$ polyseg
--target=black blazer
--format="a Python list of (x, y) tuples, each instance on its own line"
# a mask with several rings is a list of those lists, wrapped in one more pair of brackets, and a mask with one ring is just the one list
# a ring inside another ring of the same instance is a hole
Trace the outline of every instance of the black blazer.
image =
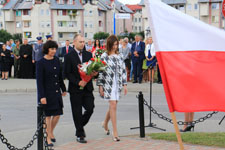
[[(10, 51), (11, 50), (6, 49), (5, 51), (1, 50), (0, 51), (0, 55), (1, 59), (0, 57), (0, 62), (5, 63), (9, 63), (10, 61), (11, 56)], [(5, 55), (6, 56), (1, 56), (1, 53), (4, 53)]]
[[(78, 64), (81, 64), (80, 58), (75, 50), (72, 51), (64, 56), (64, 72), (69, 81), (69, 86), (68, 90), (70, 93), (74, 93), (84, 91), (92, 92), (94, 90), (92, 80), (89, 81), (86, 85), (83, 90), (80, 90), (79, 82), (81, 81), (80, 75), (78, 71)], [(82, 58), (83, 62), (81, 63), (87, 62), (92, 58), (92, 54), (89, 52), (85, 51), (84, 50), (82, 54)]]
[(38, 103), (40, 103), (40, 99), (42, 98), (46, 98), (47, 102), (45, 109), (51, 110), (55, 110), (60, 108), (63, 107), (63, 102), (61, 92), (65, 92), (66, 90), (65, 84), (64, 84), (62, 76), (62, 72), (61, 72), (59, 59), (56, 57), (55, 56), (53, 60), (47, 60), (44, 58), (37, 62), (36, 71), (37, 90), (38, 96)]
[(133, 53), (134, 53), (135, 49), (136, 49), (138, 51), (139, 57), (141, 60), (145, 59), (145, 52), (144, 54), (145, 48), (145, 43), (141, 41), (140, 40), (139, 46), (138, 44), (137, 49), (136, 48), (136, 42), (133, 43), (131, 49), (131, 58), (134, 59), (138, 57), (135, 57)]
[[(66, 51), (66, 47), (65, 45), (62, 49), (62, 53), (61, 56), (63, 57), (67, 54)], [(70, 46), (69, 45), (68, 52), (69, 54), (72, 50), (73, 52), (73, 48)]]

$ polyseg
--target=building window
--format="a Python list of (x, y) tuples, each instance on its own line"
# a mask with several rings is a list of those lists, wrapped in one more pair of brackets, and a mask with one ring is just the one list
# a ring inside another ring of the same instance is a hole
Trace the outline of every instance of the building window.
[(88, 26), (87, 22), (84, 23), (85, 28), (89, 27)]
[(84, 16), (88, 16), (88, 11), (86, 10), (84, 10)]
[(67, 14), (67, 10), (63, 10), (63, 16), (66, 16)]
[(73, 4), (73, 0), (68, 0), (68, 4), (72, 5)]
[(4, 28), (3, 27), (3, 23), (1, 21), (0, 23), (0, 29)]
[(102, 16), (102, 12), (100, 11), (98, 11), (99, 16)]
[(43, 28), (45, 27), (45, 23), (43, 22), (44, 21), (40, 22), (40, 27)]
[(22, 24), (21, 22), (16, 22), (16, 28), (21, 28)]
[(93, 22), (91, 20), (89, 26), (91, 28), (93, 28)]
[(63, 33), (59, 32), (58, 34), (59, 38), (63, 38)]
[(19, 10), (16, 11), (16, 16), (19, 16), (17, 17), (21, 16), (21, 11)]
[(137, 18), (135, 18), (135, 22), (137, 22)]
[(40, 15), (43, 16), (44, 14), (44, 10), (42, 8), (40, 11)]
[(24, 32), (24, 37), (27, 38), (31, 38), (32, 37), (31, 32)]
[(88, 34), (86, 32), (85, 34), (85, 38), (87, 38)]
[(219, 16), (212, 16), (212, 22), (214, 23), (218, 23), (219, 21)]
[(142, 27), (140, 25), (139, 27), (139, 31), (141, 32), (142, 31)]
[(74, 33), (70, 33), (69, 36), (69, 38), (73, 38), (74, 37)]
[(188, 10), (192, 10), (192, 5), (190, 4), (188, 4), (187, 8)]
[(102, 21), (99, 21), (99, 27), (102, 27)]
[(179, 5), (179, 10), (183, 11), (184, 9), (184, 5)]
[(217, 10), (219, 9), (219, 3), (212, 3), (212, 9)]
[(141, 22), (141, 18), (139, 18), (139, 22)]
[(31, 11), (29, 10), (23, 10), (23, 15), (29, 15), (30, 16), (31, 15)]
[(63, 15), (63, 11), (61, 10), (56, 11), (58, 12), (58, 16), (62, 16)]
[(135, 26), (135, 31), (137, 31), (137, 26)]
[(25, 28), (27, 28), (31, 27), (31, 21), (24, 21), (23, 25), (24, 25)]
[(47, 23), (46, 21), (46, 27), (49, 28), (51, 27), (51, 24), (49, 20)]
[(63, 0), (59, 0), (58, 3), (59, 4), (63, 4), (64, 3)]
[(67, 26), (67, 22), (65, 21), (58, 21), (58, 27), (66, 27)]
[(75, 21), (68, 21), (68, 27), (76, 27), (77, 26), (77, 22)]
[(195, 4), (195, 10), (199, 9), (198, 8), (198, 4)]
[(89, 12), (90, 17), (91, 16), (93, 15), (93, 11), (91, 9)]
[(50, 14), (50, 10), (47, 9), (46, 11), (46, 15), (49, 16)]

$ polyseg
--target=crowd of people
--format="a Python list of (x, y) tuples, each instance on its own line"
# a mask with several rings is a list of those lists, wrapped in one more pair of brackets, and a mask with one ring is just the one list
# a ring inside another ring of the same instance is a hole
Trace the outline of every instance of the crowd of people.
[[(157, 69), (158, 75), (158, 83), (162, 83), (156, 58), (156, 54), (152, 37), (148, 37), (144, 43), (140, 35), (136, 35), (134, 43), (129, 43), (129, 38), (119, 39), (114, 35), (109, 36), (106, 42), (102, 42), (97, 39), (95, 41), (89, 40), (85, 45), (85, 40), (83, 36), (79, 34), (74, 36), (72, 45), (70, 45), (70, 41), (66, 39), (65, 46), (61, 48), (61, 52), (58, 52), (59, 48), (57, 43), (53, 41), (51, 36), (47, 36), (47, 40), (44, 44), (42, 37), (37, 37), (37, 43), (33, 45), (28, 44), (28, 40), (24, 39), (22, 45), (18, 39), (14, 42), (11, 40), (2, 45), (0, 52), (0, 67), (2, 78), (2, 80), (7, 80), (11, 73), (12, 67), (14, 64), (14, 77), (27, 79), (32, 78), (36, 78), (37, 82), (38, 103), (43, 105), (46, 118), (47, 130), (47, 145), (51, 147), (56, 140), (54, 134), (54, 130), (63, 112), (63, 100), (62, 96), (66, 96), (67, 92), (69, 92), (72, 111), (72, 115), (76, 131), (75, 134), (78, 143), (87, 143), (86, 139), (86, 134), (84, 128), (88, 122), (94, 111), (94, 100), (93, 89), (94, 91), (92, 80), (88, 82), (82, 80), (78, 70), (78, 65), (84, 63), (88, 62), (91, 58), (96, 57), (96, 52), (101, 49), (103, 52), (99, 58), (107, 64), (106, 70), (99, 72), (92, 71), (91, 76), (96, 79), (96, 83), (99, 88), (99, 94), (109, 104), (109, 108), (106, 113), (102, 126), (106, 135), (111, 134), (108, 125), (110, 120), (112, 123), (112, 133), (113, 141), (117, 142), (120, 141), (119, 134), (117, 128), (117, 105), (120, 99), (122, 89), (124, 89), (124, 95), (127, 95), (127, 82), (133, 80), (133, 84), (137, 83), (141, 84), (143, 79), (146, 82), (154, 82), (154, 76)], [(194, 113), (185, 113), (185, 121), (190, 123), (193, 119)], [(195, 126), (185, 125), (181, 131), (184, 132), (189, 131)], [(69, 82), (68, 90), (66, 88), (63, 80), (68, 78)]]
[[(37, 43), (30, 45), (27, 39), (24, 39), (22, 45), (19, 40), (15, 40), (15, 44), (12, 39), (4, 44), (0, 47), (0, 72), (2, 80), (6, 80), (10, 77), (12, 77), (12, 70), (14, 70), (14, 78), (19, 78), (28, 79), (35, 78), (36, 74), (35, 73), (36, 63), (44, 56), (43, 52), (43, 41), (42, 37), (37, 37)], [(151, 37), (144, 42), (142, 41), (142, 37), (139, 35), (135, 35), (135, 42), (130, 43), (128, 38), (120, 39), (119, 44), (119, 52), (123, 54), (123, 58), (126, 66), (127, 77), (127, 81), (131, 81), (133, 78), (133, 83), (142, 83), (142, 77), (145, 83), (152, 80), (154, 82), (155, 71), (157, 67), (158, 77), (158, 83), (162, 83), (160, 74), (155, 55), (154, 45)], [(106, 51), (106, 44), (104, 40), (103, 42), (98, 39), (93, 41), (89, 39), (86, 45), (85, 43), (84, 50), (92, 53), (92, 56), (95, 57), (96, 50), (101, 49)], [(59, 49), (56, 53), (55, 56), (62, 58), (60, 62), (61, 64), (61, 68), (64, 67), (64, 56), (74, 50), (74, 45), (69, 42), (71, 41), (67, 40), (65, 42), (65, 46), (60, 49), (62, 49), (59, 53)], [(46, 36), (47, 41), (52, 39), (52, 35)], [(64, 70), (63, 73), (63, 77), (65, 80)], [(11, 67), (14, 66), (14, 69)], [(149, 73), (152, 71), (152, 74)]]

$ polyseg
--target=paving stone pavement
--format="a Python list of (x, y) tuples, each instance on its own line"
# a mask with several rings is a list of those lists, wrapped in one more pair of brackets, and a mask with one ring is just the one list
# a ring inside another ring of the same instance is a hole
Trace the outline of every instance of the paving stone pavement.
[[(108, 138), (103, 138), (95, 140), (89, 140), (87, 144), (82, 144), (75, 142), (70, 143), (60, 146), (54, 148), (54, 150), (179, 150), (179, 146), (177, 142), (171, 142), (159, 140), (153, 140), (149, 138), (139, 139), (141, 138), (133, 137), (121, 137), (121, 141), (119, 142), (114, 142), (111, 137), (106, 137)], [(184, 144), (184, 146), (185, 150), (224, 150), (224, 148), (212, 147), (200, 146), (196, 145)]]

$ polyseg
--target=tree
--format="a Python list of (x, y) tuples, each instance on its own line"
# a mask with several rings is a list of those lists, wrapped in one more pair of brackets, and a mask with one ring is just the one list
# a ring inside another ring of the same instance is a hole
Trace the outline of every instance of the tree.
[(94, 36), (95, 41), (97, 39), (101, 39), (99, 40), (104, 39), (105, 39), (109, 37), (109, 33), (101, 32), (97, 32), (99, 33), (95, 33)]
[(1, 29), (0, 32), (0, 42), (7, 43), (5, 42), (11, 39), (13, 39), (12, 35), (5, 30)]
[(13, 35), (13, 39), (15, 40), (19, 40), (21, 44), (22, 42), (22, 34), (18, 33), (14, 34)]

